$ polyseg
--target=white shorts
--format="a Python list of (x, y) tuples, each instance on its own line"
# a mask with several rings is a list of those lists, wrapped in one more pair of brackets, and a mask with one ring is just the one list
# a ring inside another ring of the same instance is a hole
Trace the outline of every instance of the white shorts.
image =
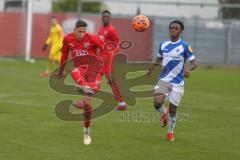
[(166, 95), (166, 97), (169, 101), (171, 103), (176, 106), (179, 106), (182, 97), (184, 92), (184, 86), (182, 85), (177, 85), (171, 84), (167, 82), (161, 80), (160, 79), (154, 89), (154, 94), (162, 93), (162, 94)]

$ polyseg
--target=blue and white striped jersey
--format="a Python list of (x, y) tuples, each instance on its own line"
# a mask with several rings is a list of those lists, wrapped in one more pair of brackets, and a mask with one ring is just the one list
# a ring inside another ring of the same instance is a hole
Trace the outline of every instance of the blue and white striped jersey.
[(158, 58), (162, 58), (162, 67), (163, 67), (161, 72), (160, 77), (161, 80), (172, 84), (179, 85), (184, 85), (184, 67), (186, 60), (187, 60), (191, 61), (195, 59), (195, 56), (193, 55), (191, 46), (186, 42), (180, 39), (176, 42), (173, 42), (169, 41), (161, 42), (160, 45), (159, 49)]

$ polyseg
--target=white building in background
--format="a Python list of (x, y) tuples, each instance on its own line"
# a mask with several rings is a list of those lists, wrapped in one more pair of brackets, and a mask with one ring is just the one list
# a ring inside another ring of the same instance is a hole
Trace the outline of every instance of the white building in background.
[(0, 11), (3, 11), (4, 9), (4, 1), (0, 1)]
[(33, 0), (33, 12), (36, 13), (48, 13), (52, 12), (52, 0)]
[[(0, 12), (7, 11), (21, 11), (25, 10), (25, 6), (26, 6), (24, 2), (26, 0), (0, 0)], [(48, 13), (52, 12), (52, 0), (32, 0), (33, 2), (33, 12), (36, 13)]]
[[(176, 17), (189, 17), (210, 18), (210, 19), (219, 17), (218, 16), (218, 7), (211, 7), (205, 6), (203, 7), (199, 5), (197, 6), (189, 6), (181, 5), (182, 2), (183, 3), (198, 3), (196, 4), (202, 3), (219, 4), (218, 0), (125, 0), (124, 1), (118, 0), (105, 0), (107, 1), (102, 0), (103, 4), (104, 2), (108, 8), (112, 13), (112, 14), (119, 15), (135, 15), (137, 12), (137, 8), (139, 7), (141, 11), (141, 13), (147, 15), (151, 16)], [(58, 0), (32, 0), (33, 2), (33, 12), (36, 13), (48, 13), (52, 12), (52, 2)], [(18, 7), (12, 6), (13, 7), (9, 6), (8, 5), (6, 9), (6, 1), (22, 1), (20, 0), (0, 0), (0, 12), (5, 10), (6, 11), (15, 11), (24, 10), (23, 5), (19, 5)], [(153, 1), (158, 2), (165, 2), (176, 3), (176, 5), (172, 5), (152, 3), (141, 3), (141, 1), (149, 2)], [(132, 1), (136, 2), (137, 1), (139, 3), (128, 3), (128, 1), (130, 2)], [(180, 5), (177, 5), (178, 2)]]
[[(141, 3), (141, 0), (139, 0), (139, 3), (128, 3), (117, 0), (115, 0), (117, 1), (111, 0), (115, 2), (105, 2), (109, 9), (111, 10), (112, 14), (128, 15), (132, 15), (136, 14), (138, 6), (140, 9), (142, 14), (148, 15), (150, 16), (154, 16), (173, 17), (171, 16), (178, 17), (189, 17), (212, 18), (217, 18), (218, 16), (218, 7), (211, 7), (203, 6), (203, 7), (199, 5), (197, 6), (189, 6), (181, 5), (182, 2), (183, 3), (193, 3), (200, 4), (198, 3), (215, 4), (219, 4), (218, 0), (150, 0), (149, 1), (162, 2), (168, 2), (172, 3), (173, 2), (177, 4), (175, 5), (159, 4), (155, 3), (151, 4), (152, 3)], [(142, 1), (148, 2), (148, 1), (148, 0), (144, 0)], [(130, 2), (132, 0), (125, 0)], [(180, 5), (177, 5), (178, 2)]]

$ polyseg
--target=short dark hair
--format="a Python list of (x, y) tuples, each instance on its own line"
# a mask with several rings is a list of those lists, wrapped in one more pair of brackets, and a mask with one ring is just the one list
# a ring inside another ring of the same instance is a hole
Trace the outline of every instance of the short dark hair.
[(109, 10), (105, 10), (101, 12), (101, 14), (108, 13), (111, 15), (111, 12)]
[(183, 29), (184, 31), (184, 25), (182, 21), (178, 20), (173, 20), (175, 21), (170, 22), (169, 26), (169, 30), (171, 26), (173, 23), (176, 23), (180, 25), (182, 31)]
[(88, 26), (86, 22), (82, 20), (78, 20), (75, 24), (75, 26), (76, 28), (81, 27), (87, 27)]

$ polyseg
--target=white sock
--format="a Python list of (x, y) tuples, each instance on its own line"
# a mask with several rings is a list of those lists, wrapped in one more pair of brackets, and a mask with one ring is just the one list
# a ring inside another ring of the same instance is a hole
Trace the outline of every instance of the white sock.
[(90, 134), (90, 128), (83, 127), (85, 128), (83, 130), (84, 134)]
[(163, 114), (166, 114), (167, 112), (166, 108), (163, 106), (157, 110), (159, 111), (159, 112)]
[(173, 133), (176, 123), (176, 116), (172, 117), (170, 117), (169, 120), (169, 124), (168, 133)]

